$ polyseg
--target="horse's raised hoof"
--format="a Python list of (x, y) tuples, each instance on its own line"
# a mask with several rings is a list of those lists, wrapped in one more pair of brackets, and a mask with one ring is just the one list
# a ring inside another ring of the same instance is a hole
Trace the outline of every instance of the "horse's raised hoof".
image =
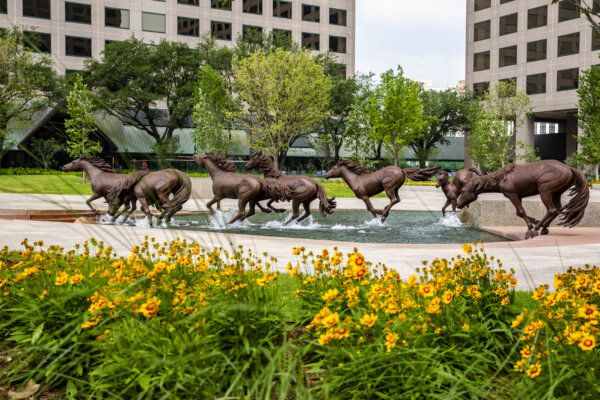
[(540, 234), (536, 231), (530, 230), (532, 231), (527, 231), (526, 235), (525, 236), (525, 240), (535, 237), (539, 235)]
[(549, 232), (548, 228), (544, 227), (541, 231), (540, 234), (543, 235), (547, 235)]
[(387, 217), (388, 216), (382, 216), (381, 218), (381, 222), (384, 223)]

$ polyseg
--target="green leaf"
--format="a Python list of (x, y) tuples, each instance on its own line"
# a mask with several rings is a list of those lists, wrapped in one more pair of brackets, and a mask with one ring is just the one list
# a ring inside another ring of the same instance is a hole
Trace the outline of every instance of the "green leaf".
[(33, 333), (31, 341), (32, 344), (36, 344), (35, 343), (40, 337), (43, 331), (45, 323), (41, 323), (35, 330)]
[(147, 390), (149, 388), (150, 384), (150, 377), (147, 375), (141, 374), (143, 375), (138, 376), (137, 381), (140, 386), (143, 390)]

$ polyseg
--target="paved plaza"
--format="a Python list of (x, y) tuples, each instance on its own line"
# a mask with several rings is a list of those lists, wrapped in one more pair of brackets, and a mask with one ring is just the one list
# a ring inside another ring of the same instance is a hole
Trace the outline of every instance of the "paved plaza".
[[(178, 238), (195, 241), (208, 248), (236, 246), (240, 245), (260, 253), (265, 251), (279, 259), (277, 268), (283, 270), (288, 261), (295, 261), (296, 257), (291, 255), (293, 247), (304, 246), (308, 250), (319, 251), (324, 248), (331, 249), (336, 246), (344, 253), (351, 252), (356, 247), (372, 262), (381, 262), (398, 271), (405, 279), (422, 265), (422, 261), (437, 258), (450, 258), (461, 253), (462, 243), (429, 245), (357, 243), (302, 239), (278, 238), (248, 235), (107, 225), (52, 222), (17, 219), (0, 220), (0, 244), (13, 249), (20, 249), (22, 240), (26, 238), (31, 242), (42, 240), (45, 245), (58, 245), (71, 250), (75, 245), (93, 237), (110, 245), (118, 255), (128, 255), (131, 247), (144, 241), (145, 237), (152, 237), (161, 242)], [(529, 289), (541, 284), (551, 284), (554, 273), (565, 271), (569, 266), (600, 265), (600, 220), (597, 227), (573, 228), (552, 228), (550, 235), (526, 241), (521, 240), (484, 244), (488, 254), (502, 261), (505, 267), (515, 269), (521, 289)], [(86, 210), (85, 196), (10, 194), (0, 194), (0, 214), (17, 216), (28, 212), (76, 210)], [(442, 191), (433, 187), (405, 186), (400, 190), (401, 202), (393, 210), (439, 212), (444, 201)], [(525, 233), (525, 224), (521, 226), (507, 227), (490, 227), (485, 229), (497, 234), (518, 239)], [(196, 191), (195, 196), (183, 207), (186, 213), (206, 212), (205, 200), (197, 197), (203, 194)], [(364, 204), (358, 199), (338, 199), (338, 209), (349, 210), (364, 210)], [(377, 209), (388, 203), (387, 198), (374, 198), (373, 203)], [(600, 191), (591, 190), (591, 201), (600, 201)], [(223, 209), (236, 207), (236, 201), (223, 201)], [(488, 193), (480, 198), (499, 199), (498, 195)], [(98, 201), (97, 207), (102, 208), (102, 202)]]

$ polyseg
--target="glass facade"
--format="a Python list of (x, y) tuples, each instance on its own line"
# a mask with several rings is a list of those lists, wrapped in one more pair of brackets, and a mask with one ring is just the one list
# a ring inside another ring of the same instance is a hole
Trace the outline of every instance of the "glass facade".
[(591, 48), (594, 52), (594, 50), (600, 50), (600, 35), (599, 35), (593, 31), (592, 32)]
[(232, 25), (231, 23), (215, 21), (211, 21), (211, 36), (217, 39), (231, 41), (232, 39)]
[(232, 5), (231, 0), (225, 0), (223, 3), (223, 0), (211, 0), (211, 8), (216, 9), (221, 9), (231, 11), (232, 9)]
[(179, 4), (183, 4), (190, 5), (199, 6), (199, 4), (200, 0), (177, 0), (178, 5)]
[(142, 30), (151, 32), (166, 33), (166, 19), (164, 14), (159, 14), (146, 12), (142, 12)]
[(329, 11), (329, 23), (335, 25), (346, 26), (347, 24), (347, 15), (346, 10), (330, 8)]
[(485, 70), (490, 68), (490, 51), (485, 51), (487, 52), (475, 53), (474, 56), (474, 71), (478, 71)]
[(275, 17), (292, 19), (292, 5), (291, 1), (282, 1), (274, 0), (273, 3), (273, 16)]
[(528, 29), (532, 29), (543, 26), (547, 25), (548, 6), (542, 6), (528, 10)]
[(118, 28), (129, 29), (130, 25), (130, 15), (129, 10), (118, 9), (114, 8), (105, 7), (105, 26), (116, 27)]
[(70, 36), (66, 36), (66, 55), (72, 56), (87, 57), (92, 57), (92, 42), (91, 38), (75, 37)]
[(263, 7), (262, 0), (243, 0), (242, 9), (244, 13), (246, 13), (262, 15), (263, 11)]
[(562, 22), (574, 19), (579, 18), (580, 14), (578, 9), (567, 0), (562, 0), (558, 3), (559, 9), (559, 17), (557, 21)]
[(80, 23), (91, 24), (91, 5), (77, 3), (65, 2), (65, 21), (70, 22), (75, 22)]
[(558, 56), (565, 56), (579, 53), (579, 48), (580, 36), (579, 32), (561, 36), (558, 37)]
[(539, 74), (529, 75), (526, 77), (526, 94), (538, 94), (546, 92), (546, 73)]
[(507, 66), (516, 65), (517, 63), (517, 46), (515, 45), (499, 49), (499, 67), (503, 67)]
[(546, 59), (547, 55), (547, 39), (531, 42), (527, 43), (527, 62), (531, 62)]
[(500, 0), (500, 4), (503, 4), (514, 1), (515, 0)]
[(346, 53), (346, 38), (344, 37), (333, 36), (329, 36), (329, 50), (330, 50), (337, 53)]
[(25, 46), (34, 52), (45, 53), (51, 53), (51, 34), (47, 33), (38, 32), (32, 31), (23, 31), (24, 36)]
[(302, 21), (316, 22), (320, 22), (320, 6), (304, 5), (303, 3), (302, 8)]
[(7, 0), (0, 0), (0, 14), (7, 14)]
[(572, 68), (574, 69), (569, 69), (557, 71), (557, 91), (569, 90), (578, 88), (578, 84), (579, 68)]
[(23, 5), (23, 16), (30, 17), (49, 19), (51, 18), (51, 13), (50, 0), (23, 0), (22, 7)]
[(477, 83), (473, 83), (473, 90), (474, 91), (476, 96), (481, 98), (482, 97), (483, 97), (488, 90), (490, 85), (489, 82), (481, 82)]
[(491, 4), (491, 0), (475, 0), (474, 5), (474, 11), (478, 11), (483, 9), (490, 8)]
[(200, 30), (200, 23), (199, 19), (193, 18), (181, 17), (177, 17), (177, 32), (179, 35), (194, 36), (199, 36)]
[(484, 21), (474, 24), (474, 41), (478, 41), (488, 39), (490, 38), (491, 30), (491, 20), (486, 20), (488, 21)]
[(499, 34), (504, 35), (513, 33), (517, 32), (518, 24), (518, 13), (507, 15), (500, 17), (499, 24)]
[(313, 50), (320, 50), (320, 38), (319, 34), (309, 33), (302, 33), (302, 47), (307, 48)]

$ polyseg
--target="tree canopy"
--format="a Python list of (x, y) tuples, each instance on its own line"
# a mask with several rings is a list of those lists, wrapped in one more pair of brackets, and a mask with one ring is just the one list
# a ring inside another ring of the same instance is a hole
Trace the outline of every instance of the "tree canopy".
[(579, 87), (577, 91), (579, 98), (577, 105), (579, 110), (577, 116), (580, 129), (576, 138), (579, 145), (579, 150), (577, 156), (582, 163), (595, 166), (596, 181), (599, 179), (598, 166), (600, 163), (600, 66), (592, 66), (590, 69), (583, 71), (579, 79)]

